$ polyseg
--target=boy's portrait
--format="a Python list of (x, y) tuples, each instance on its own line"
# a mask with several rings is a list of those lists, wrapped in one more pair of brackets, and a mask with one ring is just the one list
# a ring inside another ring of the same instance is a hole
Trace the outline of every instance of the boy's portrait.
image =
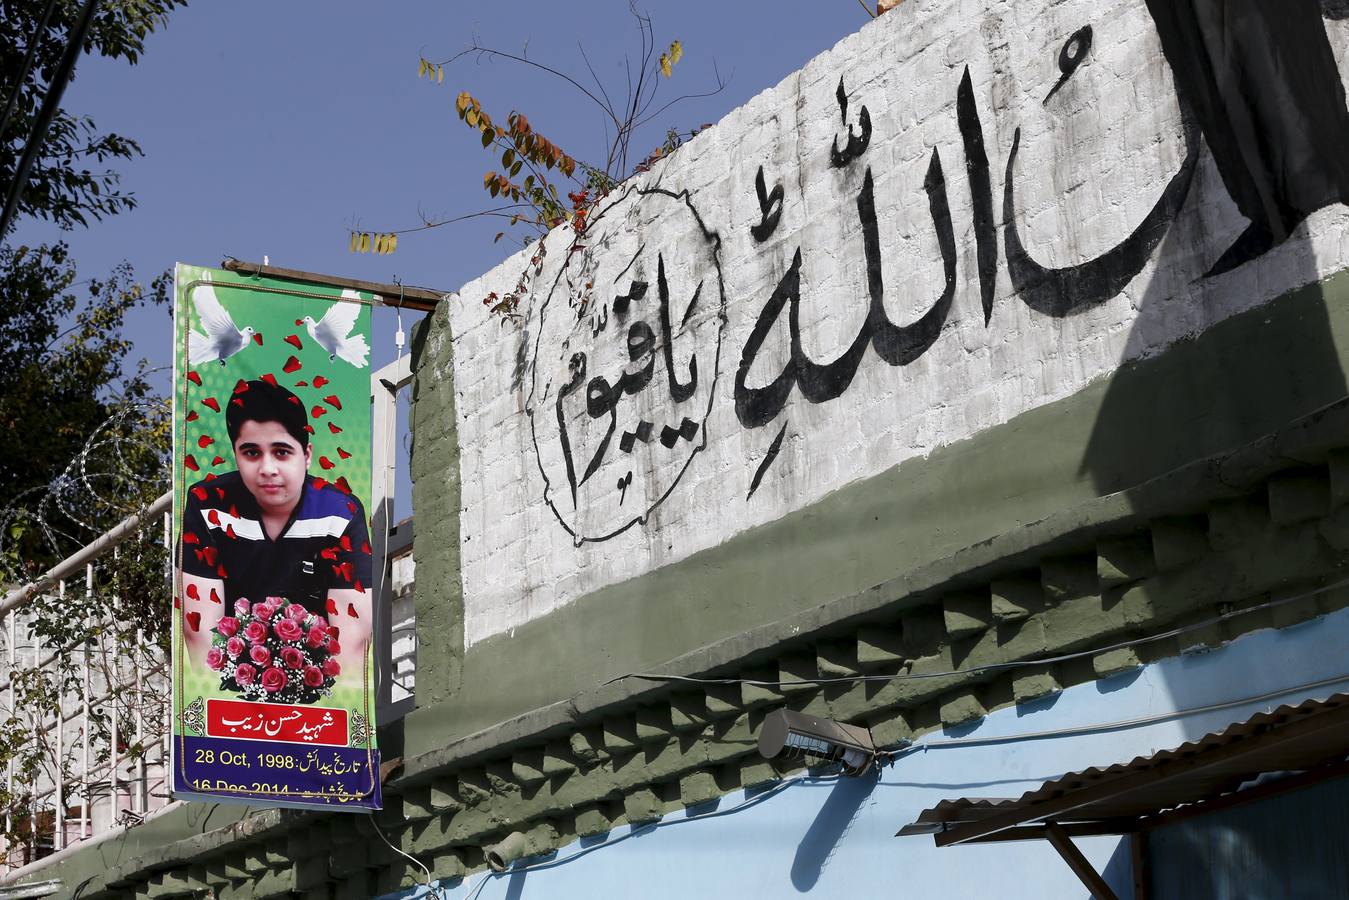
[(244, 603), (256, 603), (275, 597), (325, 617), (338, 632), (340, 666), (352, 677), (358, 677), (371, 631), (372, 556), (364, 507), (353, 494), (309, 471), (312, 460), (308, 414), (297, 394), (269, 380), (240, 381), (222, 411), (236, 469), (197, 482), (186, 490), (178, 552), (188, 652), (193, 667), (207, 665), (212, 629)]

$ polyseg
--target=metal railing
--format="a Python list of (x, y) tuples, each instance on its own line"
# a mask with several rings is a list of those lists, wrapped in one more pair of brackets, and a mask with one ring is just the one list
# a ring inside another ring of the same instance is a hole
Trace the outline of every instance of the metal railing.
[(8, 592), (0, 609), (0, 651), (7, 663), (7, 674), (0, 682), (0, 711), (6, 744), (4, 824), (5, 844), (0, 871), (9, 871), (125, 824), (137, 822), (169, 801), (166, 782), (168, 750), (168, 665), (163, 653), (147, 639), (135, 624), (122, 621), (115, 596), (97, 620), (84, 622), (79, 638), (50, 645), (51, 630), (39, 627), (54, 605), (59, 606), (76, 590), (92, 598), (104, 569), (113, 563), (118, 543), (146, 531), (145, 523), (161, 518), (166, 541), (169, 497), (165, 494), (139, 516), (131, 517), (49, 571), (40, 580)]
[[(7, 661), (7, 673), (0, 681), (0, 745), (6, 752), (3, 834), (0, 838), (0, 877), (13, 877), (18, 870), (47, 856), (135, 825), (170, 804), (169, 775), (171, 720), (169, 659), (138, 628), (120, 621), (116, 596), (77, 639), (53, 646), (42, 638), (44, 610), (78, 590), (91, 597), (115, 564), (119, 546), (154, 529), (167, 546), (171, 532), (171, 494), (163, 494), (143, 512), (126, 519), (29, 584), (8, 590), (0, 604), (0, 659)], [(407, 714), (415, 702), (415, 612), (413, 606), (413, 521), (392, 524), (396, 460), (391, 439), (374, 442), (374, 495), (371, 533), (385, 537), (372, 549), (385, 563), (378, 583), (376, 649), (377, 722), (386, 723)], [(397, 393), (412, 381), (405, 356), (371, 378), (376, 435), (391, 436), (396, 429)], [(170, 614), (169, 581), (166, 574), (162, 610)]]

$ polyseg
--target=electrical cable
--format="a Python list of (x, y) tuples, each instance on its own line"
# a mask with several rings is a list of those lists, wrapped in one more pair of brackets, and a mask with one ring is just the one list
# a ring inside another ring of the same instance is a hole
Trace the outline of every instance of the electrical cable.
[(394, 845), (385, 835), (375, 819), (373, 811), (368, 814), (368, 820), (381, 840), (392, 850), (410, 861), (424, 873), (426, 878), (425, 885), (429, 894), (433, 894), (444, 898), (443, 888), (436, 886), (431, 872), (428, 867), (419, 860)]
[(487, 872), (472, 892), (466, 895), (465, 900), (476, 900), (487, 882), (495, 878), (508, 877), (517, 873), (535, 871), (559, 867), (588, 855), (597, 850), (615, 845), (635, 836), (651, 832), (664, 827), (729, 815), (760, 804), (782, 792), (787, 788), (806, 781), (819, 782), (837, 780), (839, 775), (813, 775), (809, 773), (803, 773), (783, 779), (765, 790), (726, 809), (717, 809), (681, 818), (665, 819), (643, 824), (615, 837), (581, 848), (573, 854), (523, 866), (515, 865), (502, 872)]
[[(937, 739), (903, 746), (896, 750), (886, 750), (881, 753), (888, 765), (914, 753), (931, 749), (948, 749), (1060, 737), (1105, 733), (1257, 703), (1308, 690), (1349, 682), (1349, 673), (1237, 699), (1150, 715), (1087, 725), (980, 738)], [(781, 780), (768, 789), (724, 810), (720, 809), (678, 819), (663, 819), (634, 828), (623, 834), (583, 848), (572, 854), (524, 866), (516, 865), (503, 872), (487, 872), (464, 900), (475, 900), (489, 881), (519, 873), (559, 867), (596, 851), (661, 827), (732, 814), (762, 803), (792, 786), (840, 779), (840, 775), (820, 775), (807, 772)]]
[(1349, 585), (1349, 577), (1299, 594), (1229, 611), (1193, 624), (1176, 627), (1160, 633), (1133, 638), (1116, 643), (1053, 656), (988, 664), (955, 670), (925, 673), (900, 673), (881, 675), (864, 675), (778, 680), (704, 677), (647, 673), (630, 673), (613, 677), (602, 684), (606, 685), (629, 679), (636, 679), (661, 683), (670, 682), (716, 685), (746, 685), (762, 687), (797, 687), (942, 678), (1057, 664), (1169, 639), (1191, 632), (1206, 629), (1239, 617), (1308, 599)]
[(9, 122), (32, 68), (42, 36), (46, 30), (58, 0), (48, 0), (44, 10), (29, 42), (25, 57), (15, 81), (14, 88), (7, 99), (3, 113), (0, 113), (0, 140), (7, 133)]
[(999, 736), (936, 739), (904, 746), (895, 751), (889, 751), (895, 759), (920, 750), (975, 746), (1103, 733), (1145, 726), (1170, 720), (1268, 701), (1275, 698), (1318, 688), (1349, 682), (1349, 673), (1242, 698), (1179, 710), (1102, 723)]
[(59, 106), (60, 100), (71, 77), (99, 4), (99, 0), (86, 0), (79, 17), (69, 34), (69, 42), (49, 83), (47, 91), (11, 183), (8, 187), (4, 208), (0, 215), (0, 237), (6, 234), (16, 212), (33, 164), (38, 156)]

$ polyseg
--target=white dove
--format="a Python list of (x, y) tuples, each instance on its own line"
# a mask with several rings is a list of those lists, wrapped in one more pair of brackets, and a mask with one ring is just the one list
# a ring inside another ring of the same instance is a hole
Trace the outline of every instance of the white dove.
[(250, 326), (239, 329), (217, 298), (212, 286), (208, 284), (197, 287), (193, 293), (196, 311), (206, 334), (195, 331), (189, 331), (188, 357), (191, 364), (198, 364), (216, 360), (224, 367), (226, 359), (245, 348), (250, 338), (262, 345), (262, 336)]
[[(305, 316), (295, 324), (304, 324), (311, 338), (330, 354), (330, 361), (340, 358), (358, 368), (367, 367), (369, 348), (364, 335), (351, 333), (359, 314), (359, 307), (356, 302), (339, 303), (333, 304), (317, 324), (311, 316)], [(343, 299), (358, 300), (358, 295), (351, 291), (343, 291)]]

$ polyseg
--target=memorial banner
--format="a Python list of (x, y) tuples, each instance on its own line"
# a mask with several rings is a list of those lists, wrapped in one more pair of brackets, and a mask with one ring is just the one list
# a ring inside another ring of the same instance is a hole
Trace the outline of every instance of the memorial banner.
[(359, 810), (380, 807), (379, 756), (375, 741), (372, 630), (376, 586), (370, 533), (371, 447), (369, 342), (371, 297), (350, 291), (179, 264), (176, 269), (173, 440), (174, 511), (172, 788), (175, 798)]

